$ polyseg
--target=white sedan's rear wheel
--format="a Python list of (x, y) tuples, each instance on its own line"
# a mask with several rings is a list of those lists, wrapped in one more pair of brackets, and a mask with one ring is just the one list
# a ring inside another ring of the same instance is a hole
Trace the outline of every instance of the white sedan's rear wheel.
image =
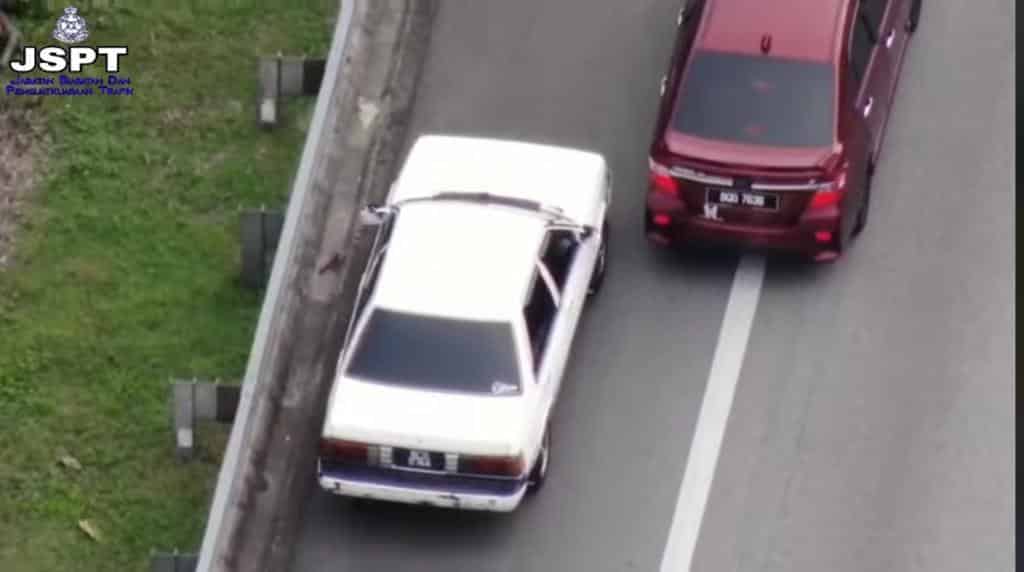
[(528, 479), (528, 490), (534, 492), (540, 489), (545, 481), (548, 468), (550, 462), (551, 448), (551, 432), (549, 426), (545, 431), (542, 441), (541, 449)]

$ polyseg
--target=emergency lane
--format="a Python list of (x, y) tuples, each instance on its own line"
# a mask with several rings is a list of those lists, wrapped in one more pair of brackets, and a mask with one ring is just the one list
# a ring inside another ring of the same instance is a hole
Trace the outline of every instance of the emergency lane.
[(838, 265), (810, 269), (770, 262), (691, 570), (862, 572), (868, 570), (951, 572), (970, 570), (1005, 571), (1013, 570), (1013, 371), (1014, 31), (1014, 1), (968, 2), (926, 0), (920, 27), (910, 46), (874, 185), (871, 217), (862, 239)]
[(584, 314), (554, 420), (552, 463), (545, 488), (510, 515), (471, 514), (396, 505), (356, 503), (316, 491), (308, 504), (293, 569), (297, 571), (457, 571), (652, 570), (657, 567), (717, 335), (737, 260), (729, 256), (677, 259), (651, 250), (643, 237), (641, 216), (646, 175), (646, 148), (653, 124), (658, 87), (672, 45), (678, 2), (663, 0), (620, 2), (591, 0), (498, 2), (444, 0), (440, 6), (410, 128), (412, 135), (431, 132), (505, 137), (591, 148), (607, 155), (615, 174), (609, 269), (603, 290)]

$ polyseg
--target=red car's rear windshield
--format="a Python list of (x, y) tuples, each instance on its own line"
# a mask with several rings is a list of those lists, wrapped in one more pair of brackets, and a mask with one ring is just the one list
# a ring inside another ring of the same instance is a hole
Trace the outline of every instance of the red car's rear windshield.
[(833, 136), (834, 92), (833, 69), (830, 64), (766, 56), (702, 50), (694, 53), (679, 93), (679, 100), (673, 121), (674, 129), (685, 134), (708, 139), (782, 147), (815, 147), (831, 145)]

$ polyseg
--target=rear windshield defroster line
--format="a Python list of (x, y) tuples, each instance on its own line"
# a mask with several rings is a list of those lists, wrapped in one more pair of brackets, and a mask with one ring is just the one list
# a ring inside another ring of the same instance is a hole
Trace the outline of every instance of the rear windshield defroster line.
[(703, 50), (694, 53), (679, 93), (679, 101), (673, 121), (673, 128), (682, 133), (707, 139), (782, 147), (818, 147), (830, 145), (832, 141), (834, 90), (833, 70), (831, 64), (759, 55), (753, 55)]
[(521, 385), (512, 325), (504, 322), (468, 321), (406, 313), (379, 308), (372, 311), (348, 366), (347, 375), (371, 382), (433, 390), (481, 394), (503, 395), (519, 393)]

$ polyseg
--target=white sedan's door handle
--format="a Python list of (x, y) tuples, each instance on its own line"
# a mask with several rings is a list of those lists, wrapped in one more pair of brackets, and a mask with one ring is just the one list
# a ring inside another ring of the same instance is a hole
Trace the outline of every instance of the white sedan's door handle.
[(894, 42), (896, 31), (895, 29), (892, 29), (886, 38), (884, 43), (886, 48), (891, 48)]
[(870, 116), (873, 106), (874, 100), (872, 95), (868, 100), (864, 107), (863, 112), (863, 116), (866, 118)]

